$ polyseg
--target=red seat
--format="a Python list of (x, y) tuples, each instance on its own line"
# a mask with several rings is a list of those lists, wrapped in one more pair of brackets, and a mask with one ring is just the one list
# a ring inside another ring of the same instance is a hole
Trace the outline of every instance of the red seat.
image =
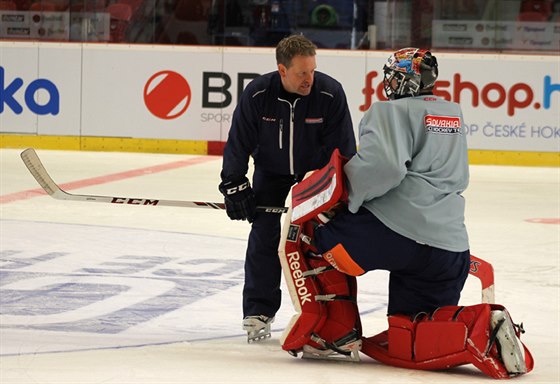
[(0, 10), (13, 11), (17, 10), (17, 6), (15, 2), (11, 1), (0, 1)]
[(26, 10), (25, 11), (30, 9), (30, 6), (32, 2), (32, 0), (12, 0), (16, 3), (17, 9), (18, 10), (22, 11)]
[(521, 6), (521, 12), (532, 11), (536, 11), (548, 14), (552, 13), (552, 0), (523, 0)]
[[(520, 10), (519, 21), (521, 16), (526, 19), (521, 21), (546, 21), (551, 17), (552, 13), (552, 0), (523, 0), (521, 4)], [(537, 20), (538, 17), (535, 15), (531, 15), (531, 13), (537, 13), (541, 14), (544, 19), (542, 20)]]
[(107, 7), (107, 11), (110, 15), (110, 42), (126, 42), (126, 35), (128, 27), (132, 18), (132, 9), (129, 4), (115, 3), (111, 4)]
[(121, 3), (115, 3), (111, 4), (106, 8), (108, 13), (111, 15), (111, 19), (114, 19), (124, 21), (130, 21), (132, 17), (132, 9), (130, 5)]
[(33, 3), (32, 3), (30, 7), (30, 10), (35, 11), (50, 11), (55, 12), (53, 11), (58, 11), (57, 5), (53, 3), (46, 1), (41, 1)]
[(130, 6), (132, 10), (132, 14), (135, 15), (140, 9), (143, 3), (143, 0), (118, 0), (118, 3), (125, 4), (129, 5)]
[(70, 4), (70, 0), (48, 0), (51, 2), (55, 4), (57, 8), (57, 11), (64, 11), (68, 10)]
[(539, 12), (528, 11), (526, 12), (522, 12), (518, 15), (517, 20), (520, 21), (531, 21), (542, 22), (547, 21), (548, 18), (543, 14)]

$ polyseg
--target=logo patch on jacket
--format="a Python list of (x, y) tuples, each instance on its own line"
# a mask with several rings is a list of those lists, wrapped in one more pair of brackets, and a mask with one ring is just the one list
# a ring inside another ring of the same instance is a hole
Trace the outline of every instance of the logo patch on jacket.
[(323, 123), (323, 118), (306, 118), (305, 121), (306, 124), (319, 124)]
[(431, 115), (426, 115), (424, 118), (424, 122), (425, 128), (427, 133), (446, 134), (462, 134), (462, 125), (460, 117), (443, 116)]
[(262, 116), (262, 120), (264, 121), (271, 122), (275, 122), (276, 120), (276, 118), (272, 117), (270, 117)]

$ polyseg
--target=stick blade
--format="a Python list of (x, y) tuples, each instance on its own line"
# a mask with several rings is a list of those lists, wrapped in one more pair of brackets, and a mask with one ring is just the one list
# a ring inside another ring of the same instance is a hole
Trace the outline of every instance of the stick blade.
[(49, 175), (46, 170), (39, 158), (36, 152), (33, 148), (26, 148), (20, 155), (25, 165), (31, 174), (42, 188), (50, 195), (54, 197), (57, 193), (61, 191), (60, 189), (54, 181)]

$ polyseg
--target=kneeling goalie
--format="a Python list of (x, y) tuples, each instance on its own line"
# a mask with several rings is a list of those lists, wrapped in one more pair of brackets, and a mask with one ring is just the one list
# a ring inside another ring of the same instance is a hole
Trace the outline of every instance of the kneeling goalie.
[[(294, 355), (303, 352), (303, 357), (359, 360), (359, 351), (383, 363), (413, 369), (439, 370), (470, 363), (493, 378), (507, 378), (529, 372), (533, 367), (532, 356), (519, 339), (522, 328), (513, 323), (507, 310), (501, 305), (486, 303), (470, 306), (457, 306), (471, 263), (467, 232), (464, 223), (464, 199), (461, 195), (469, 183), (467, 148), (462, 112), (459, 105), (434, 96), (432, 92), (438, 73), (437, 60), (429, 51), (408, 47), (392, 54), (384, 68), (384, 88), (389, 101), (374, 103), (360, 123), (360, 147), (357, 154), (348, 161), (335, 152), (328, 166), (314, 173), (292, 189), (292, 207), (288, 215), (279, 251), (285, 277), (297, 312), (282, 337), (282, 348)], [(374, 269), (390, 270), (387, 330), (373, 337), (363, 338), (358, 308), (356, 277)]]

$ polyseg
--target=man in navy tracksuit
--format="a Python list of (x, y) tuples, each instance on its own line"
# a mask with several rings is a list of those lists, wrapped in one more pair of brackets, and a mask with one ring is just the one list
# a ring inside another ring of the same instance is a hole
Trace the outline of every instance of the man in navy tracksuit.
[[(270, 325), (281, 303), (281, 268), (277, 253), (280, 234), (280, 214), (256, 212), (256, 206), (282, 207), (293, 184), (301, 180), (308, 171), (318, 169), (327, 164), (334, 149), (338, 148), (343, 156), (350, 157), (356, 152), (356, 142), (345, 93), (340, 83), (326, 74), (316, 71), (315, 45), (302, 35), (293, 35), (281, 40), (276, 48), (277, 70), (254, 79), (245, 89), (234, 112), (231, 128), (224, 151), (220, 190), (224, 195), (227, 213), (232, 220), (247, 220), (252, 224), (245, 261), (245, 283), (243, 291), (243, 329), (247, 331), (249, 342), (270, 336)], [(252, 188), (247, 176), (249, 156), (254, 158), (254, 167)]]

